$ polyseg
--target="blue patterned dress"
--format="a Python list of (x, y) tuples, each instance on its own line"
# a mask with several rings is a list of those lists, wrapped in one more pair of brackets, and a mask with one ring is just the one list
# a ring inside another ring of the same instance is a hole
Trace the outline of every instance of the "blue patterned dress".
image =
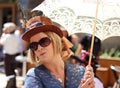
[[(64, 88), (60, 82), (60, 81), (55, 78), (55, 76), (51, 75), (50, 71), (46, 68), (45, 67), (44, 65), (40, 65), (40, 66), (30, 69), (27, 73), (25, 81), (24, 88)], [(66, 88), (78, 88), (79, 85), (85, 71), (85, 68), (81, 66), (70, 64), (66, 64), (66, 74), (67, 78), (66, 83)]]

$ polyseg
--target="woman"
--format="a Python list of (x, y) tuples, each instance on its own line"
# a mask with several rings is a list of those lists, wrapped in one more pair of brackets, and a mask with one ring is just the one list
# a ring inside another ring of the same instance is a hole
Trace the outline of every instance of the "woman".
[(67, 49), (67, 45), (64, 41), (63, 33), (60, 29), (60, 28), (54, 25), (50, 19), (44, 16), (35, 16), (28, 21), (27, 24), (28, 31), (26, 32), (25, 33), (22, 38), (29, 43), (29, 56), (31, 57), (31, 61), (35, 63), (37, 63), (38, 66), (29, 70), (27, 73), (24, 87), (27, 88), (94, 88), (94, 83), (93, 78), (94, 76), (92, 68), (90, 66), (86, 67), (86, 71), (85, 68), (81, 66), (68, 64), (64, 63), (63, 58), (62, 60), (63, 51), (65, 50), (69, 50)]
[[(83, 50), (83, 52), (86, 51), (89, 53), (90, 53), (91, 46), (92, 36), (91, 34), (85, 34), (81, 39), (79, 43), (79, 45), (76, 51), (76, 55), (79, 56), (80, 56), (80, 54)], [(101, 41), (98, 37), (94, 36), (94, 41), (93, 54), (98, 60), (99, 56), (101, 49)], [(84, 56), (84, 55), (83, 54), (83, 56)]]

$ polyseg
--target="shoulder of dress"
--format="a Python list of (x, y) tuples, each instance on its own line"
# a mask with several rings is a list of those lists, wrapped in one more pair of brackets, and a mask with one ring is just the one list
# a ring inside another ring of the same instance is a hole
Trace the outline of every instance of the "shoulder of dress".
[(28, 70), (27, 75), (35, 76), (39, 74), (40, 77), (40, 73), (41, 74), (45, 72), (45, 67), (42, 65), (35, 67)]
[(75, 64), (66, 64), (67, 69), (72, 70), (79, 70), (84, 72), (85, 71), (85, 67)]
[(35, 75), (34, 71), (35, 69), (36, 68), (32, 68), (30, 69), (29, 69), (26, 75)]
[[(74, 64), (67, 64), (66, 69), (67, 69), (67, 73), (69, 76), (72, 75), (77, 75), (75, 76), (79, 75), (80, 78), (84, 73), (85, 71), (85, 67)], [(80, 77), (80, 75), (81, 75), (81, 76)]]
[(29, 69), (26, 75), (26, 77), (29, 77), (38, 78), (42, 76), (39, 74), (40, 69), (39, 71), (36, 67), (34, 68)]

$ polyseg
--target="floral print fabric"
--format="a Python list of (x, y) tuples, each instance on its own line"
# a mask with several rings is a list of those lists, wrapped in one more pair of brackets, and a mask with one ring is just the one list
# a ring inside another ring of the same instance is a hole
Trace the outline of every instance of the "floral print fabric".
[[(45, 69), (44, 65), (40, 65), (40, 66), (30, 69), (27, 73), (25, 81), (24, 88), (64, 88), (61, 83), (58, 79), (57, 80), (53, 74), (52, 76), (50, 72), (46, 67)], [(65, 86), (66, 84), (66, 88), (78, 88), (79, 85), (85, 71), (85, 68), (81, 66), (70, 64), (67, 63), (66, 66), (66, 73), (67, 79), (65, 83), (66, 83)]]

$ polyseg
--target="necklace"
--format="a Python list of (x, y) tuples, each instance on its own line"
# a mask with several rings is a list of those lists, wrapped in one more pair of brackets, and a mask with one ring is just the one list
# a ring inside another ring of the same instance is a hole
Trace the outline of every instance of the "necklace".
[[(66, 65), (65, 63), (64, 70), (64, 88), (67, 88), (66, 85), (67, 87), (66, 83), (67, 79), (66, 81), (67, 72)], [(63, 82), (62, 78), (58, 77), (55, 78), (61, 83)]]
[(60, 78), (58, 78), (58, 82), (59, 80), (61, 84), (62, 83), (62, 79)]
[[(66, 81), (67, 72), (66, 71), (66, 65), (65, 63), (64, 70), (64, 76), (65, 74), (64, 79), (64, 88), (67, 88)], [(61, 84), (63, 82), (61, 78), (57, 78), (57, 79)]]

